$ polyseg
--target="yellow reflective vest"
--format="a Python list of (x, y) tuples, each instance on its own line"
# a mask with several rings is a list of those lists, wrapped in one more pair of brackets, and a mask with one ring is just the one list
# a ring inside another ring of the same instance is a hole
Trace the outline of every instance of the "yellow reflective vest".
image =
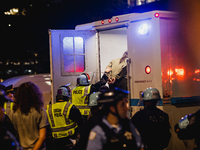
[(5, 102), (4, 105), (5, 112), (3, 113), (7, 114), (11, 111), (9, 110), (12, 110), (14, 105), (14, 102)]
[(90, 107), (88, 107), (88, 96), (87, 96), (90, 92), (91, 85), (87, 86), (78, 86), (74, 88), (73, 87), (72, 94), (72, 103), (78, 108), (81, 113), (81, 115), (89, 115), (90, 111)]
[(52, 134), (53, 138), (59, 139), (57, 138), (63, 138), (68, 137), (74, 134), (75, 133), (75, 129), (78, 127), (77, 123), (70, 119), (69, 120), (70, 111), (73, 105), (72, 103), (68, 102), (58, 102), (60, 103), (51, 104), (47, 105), (47, 114), (49, 123), (52, 130)]

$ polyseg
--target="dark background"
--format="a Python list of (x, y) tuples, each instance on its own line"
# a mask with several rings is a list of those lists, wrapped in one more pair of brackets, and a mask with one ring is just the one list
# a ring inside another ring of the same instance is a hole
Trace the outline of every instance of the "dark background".
[[(1, 29), (1, 35), (2, 39), (1, 44), (0, 67), (0, 78), (4, 80), (11, 77), (21, 75), (29, 74), (50, 73), (48, 29), (75, 29), (75, 26), (79, 24), (87, 23), (103, 19), (108, 19), (115, 15), (118, 15), (136, 12), (143, 12), (153, 10), (168, 10), (168, 0), (162, 0), (152, 3), (147, 4), (142, 6), (128, 6), (127, 0), (72, 0), (71, 1), (67, 0), (6, 0), (0, 5)], [(19, 13), (15, 15), (5, 15), (4, 12), (8, 11), (13, 8), (19, 8)], [(8, 26), (9, 23), (12, 26)]]

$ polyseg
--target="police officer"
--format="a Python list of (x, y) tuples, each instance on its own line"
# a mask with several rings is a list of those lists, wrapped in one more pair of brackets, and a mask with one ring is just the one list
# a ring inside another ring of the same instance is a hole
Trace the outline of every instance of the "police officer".
[(150, 88), (152, 87), (148, 88), (142, 93), (144, 105), (144, 109), (137, 112), (131, 119), (132, 122), (140, 132), (141, 136), (147, 150), (162, 150), (168, 146), (169, 141), (171, 137), (169, 119), (168, 114), (167, 114), (161, 110), (156, 107), (156, 103), (160, 100), (161, 100), (159, 92), (156, 88)]
[(127, 118), (127, 110), (128, 112), (126, 93), (125, 93), (121, 90), (116, 90), (108, 92), (110, 91), (103, 92), (99, 95), (98, 104), (98, 105), (102, 105), (102, 112), (104, 112), (104, 115), (101, 120), (98, 124), (94, 126), (90, 132), (90, 133), (87, 146), (87, 150), (107, 150), (112, 149), (116, 150), (127, 149), (127, 150), (140, 149), (143, 147), (139, 133), (135, 127), (133, 125)]
[(72, 103), (79, 109), (81, 113), (84, 117), (84, 118), (86, 121), (90, 111), (90, 107), (88, 107), (88, 95), (91, 93), (99, 91), (99, 88), (107, 83), (108, 78), (107, 75), (112, 69), (108, 67), (105, 71), (104, 74), (100, 80), (100, 81), (94, 84), (90, 85), (89, 80), (90, 82), (90, 78), (88, 74), (86, 73), (81, 74), (77, 79), (77, 87), (73, 88), (72, 93)]
[(54, 138), (54, 148), (57, 149), (66, 149), (72, 146), (72, 143), (70, 139), (76, 139), (76, 137), (79, 131), (79, 129), (83, 123), (84, 121), (79, 110), (73, 104), (69, 102), (69, 100), (71, 96), (71, 91), (69, 87), (70, 86), (62, 86), (58, 89), (56, 97), (56, 103), (47, 105), (47, 111), (48, 119), (50, 124), (53, 140)]
[(0, 149), (3, 150), (8, 150), (6, 149), (13, 150), (18, 150), (22, 149), (19, 144), (17, 140), (16, 139), (16, 132), (13, 125), (10, 120), (7, 116), (7, 115), (4, 114), (4, 110), (5, 112), (3, 105), (4, 107), (4, 103), (8, 101), (7, 97), (4, 91), (2, 90), (0, 90)]
[(198, 150), (200, 149), (200, 110), (198, 110), (198, 111), (192, 114), (188, 115), (187, 115), (184, 117), (180, 119), (179, 124), (178, 122), (175, 126), (175, 131), (177, 134), (178, 138), (182, 140), (186, 140), (195, 139), (195, 142)]

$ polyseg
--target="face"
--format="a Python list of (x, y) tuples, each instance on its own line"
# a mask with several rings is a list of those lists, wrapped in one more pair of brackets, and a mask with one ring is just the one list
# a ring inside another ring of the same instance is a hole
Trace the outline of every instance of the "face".
[(3, 107), (1, 105), (0, 107), (0, 123), (3, 122), (4, 118), (4, 113), (5, 111)]
[(127, 117), (128, 107), (127, 103), (128, 105), (127, 100), (126, 98), (123, 98), (123, 100), (119, 101), (116, 106), (117, 107), (118, 113), (121, 119), (125, 119)]
[(10, 93), (7, 95), (10, 99), (14, 100), (14, 94)]

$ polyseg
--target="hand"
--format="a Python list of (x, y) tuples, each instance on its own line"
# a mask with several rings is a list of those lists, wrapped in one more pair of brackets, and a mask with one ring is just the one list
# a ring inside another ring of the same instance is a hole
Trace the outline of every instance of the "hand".
[(108, 82), (107, 80), (108, 84), (112, 84), (112, 79), (110, 79), (112, 78), (108, 79)]
[(111, 67), (107, 67), (105, 70), (105, 72), (110, 73), (108, 72), (112, 71), (112, 68)]
[(112, 78), (112, 84), (114, 84), (116, 80), (116, 78)]

